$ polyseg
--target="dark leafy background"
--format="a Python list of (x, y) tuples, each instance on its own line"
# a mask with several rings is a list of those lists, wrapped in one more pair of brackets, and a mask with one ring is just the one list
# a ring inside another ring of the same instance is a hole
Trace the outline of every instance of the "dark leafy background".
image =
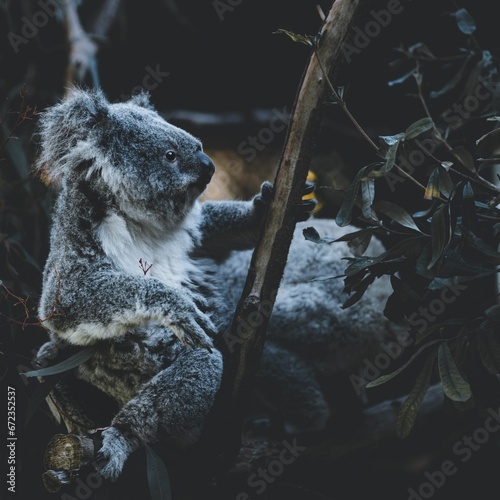
[[(349, 240), (353, 247), (362, 248), (374, 234), (387, 244), (388, 252), (381, 256), (354, 256), (346, 265), (345, 286), (352, 294), (346, 306), (352, 306), (378, 275), (390, 274), (394, 291), (384, 308), (388, 317), (396, 321), (430, 303), (451, 281), (468, 286), (429, 329), (414, 331), (415, 345), (397, 367), (405, 369), (375, 381), (373, 391), (384, 390), (393, 395), (412, 394), (401, 410), (398, 432), (405, 436), (412, 427), (415, 410), (429, 383), (443, 379), (447, 412), (423, 433), (416, 430), (403, 440), (391, 440), (383, 448), (343, 461), (287, 470), (277, 485), (265, 491), (269, 498), (316, 498), (310, 491), (320, 492), (326, 498), (362, 498), (377, 491), (387, 498), (408, 498), (408, 486), (416, 487), (426, 479), (422, 471), (436, 471), (451, 454), (453, 444), (484, 421), (484, 409), (499, 406), (497, 375), (500, 365), (495, 272), (500, 256), (497, 251), (499, 213), (496, 207), (497, 193), (482, 180), (495, 183), (490, 163), (478, 160), (498, 154), (497, 122), (486, 119), (498, 115), (498, 96), (492, 95), (487, 107), (467, 118), (446, 139), (453, 152), (442, 143), (411, 175), (426, 188), (425, 192), (408, 179), (391, 189), (384, 175), (398, 173), (395, 166), (418, 149), (417, 141), (432, 137), (433, 127), (443, 128), (443, 112), (462, 102), (473, 90), (477, 73), (496, 82), (500, 41), (495, 15), (489, 2), (402, 1), (403, 11), (350, 62), (337, 68), (347, 106), (380, 149), (377, 154), (353, 128), (338, 105), (326, 101), (324, 125), (318, 141), (318, 151), (338, 151), (350, 166), (351, 189), (342, 195), (342, 207), (328, 203), (331, 187), (317, 190), (326, 203), (319, 216), (336, 217), (340, 225), (352, 222), (360, 231)], [(210, 145), (236, 145), (256, 128), (250, 117), (255, 109), (291, 108), (310, 49), (273, 33), (279, 28), (314, 36), (320, 24), (315, 7), (309, 2), (246, 0), (219, 19), (211, 2), (152, 0), (137, 2), (123, 0), (118, 17), (98, 55), (98, 71), (101, 85), (111, 101), (119, 100), (142, 81), (149, 66), (170, 74), (151, 92), (153, 103), (167, 116), (179, 110), (241, 113), (249, 118), (237, 127), (203, 127), (192, 122), (181, 123)], [(6, 36), (10, 32), (20, 33), (23, 15), (30, 19), (39, 8), (37, 1), (0, 1), (0, 117), (0, 278), (2, 282), (0, 368), (2, 387), (14, 386), (17, 394), (17, 498), (56, 498), (43, 490), (40, 479), (45, 445), (53, 434), (64, 430), (55, 424), (44, 405), (33, 408), (37, 383), (20, 378), (18, 369), (29, 366), (33, 351), (47, 336), (35, 312), (43, 265), (47, 252), (52, 196), (43, 184), (28, 173), (36, 150), (32, 135), (37, 112), (64, 95), (68, 51), (62, 22), (55, 18), (15, 54)], [(435, 494), (435, 498), (498, 498), (499, 437), (494, 434)], [(132, 458), (124, 480), (111, 489), (123, 498), (142, 498), (147, 494), (145, 454)], [(83, 22), (90, 22), (98, 0), (85, 0), (81, 8)], [(385, 9), (388, 2), (371, 2), (359, 26), (370, 20), (370, 9)], [(421, 77), (420, 90), (434, 121), (429, 120), (419, 99), (415, 69)], [(321, 236), (311, 230), (307, 237), (321, 243)], [(105, 494), (97, 489), (92, 499)], [(26, 413), (33, 416), (25, 426)], [(320, 2), (326, 11), (330, 3)]]

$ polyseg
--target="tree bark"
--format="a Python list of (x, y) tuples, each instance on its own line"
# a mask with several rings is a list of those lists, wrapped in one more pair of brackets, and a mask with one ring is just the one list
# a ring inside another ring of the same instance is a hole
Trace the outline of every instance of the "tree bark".
[[(295, 102), (274, 184), (274, 196), (270, 205), (265, 226), (258, 245), (254, 252), (243, 293), (237, 308), (230, 331), (224, 335), (220, 346), (225, 356), (225, 371), (222, 390), (223, 398), (228, 405), (223, 407), (229, 414), (224, 433), (228, 438), (225, 454), (230, 462), (240, 447), (233, 442), (239, 439), (246, 397), (250, 381), (258, 367), (265, 337), (265, 333), (276, 295), (283, 273), (296, 222), (294, 213), (300, 201), (322, 119), (324, 103), (328, 86), (320, 64), (329, 74), (342, 57), (342, 45), (359, 9), (359, 0), (337, 0), (333, 4), (329, 13), (321, 28), (317, 45), (312, 53)], [(241, 332), (241, 325), (245, 325), (245, 332)]]

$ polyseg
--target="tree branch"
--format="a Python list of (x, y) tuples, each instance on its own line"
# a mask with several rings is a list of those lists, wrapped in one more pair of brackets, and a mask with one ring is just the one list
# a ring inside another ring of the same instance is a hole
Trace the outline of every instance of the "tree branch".
[[(359, 7), (358, 0), (336, 0), (333, 5), (321, 29), (318, 45), (310, 57), (293, 110), (282, 155), (277, 172), (274, 185), (275, 192), (260, 241), (254, 252), (242, 297), (237, 307), (231, 329), (223, 338), (221, 348), (225, 355), (225, 371), (222, 390), (223, 398), (228, 404), (225, 409), (229, 413), (225, 433), (229, 440), (240, 439), (243, 406), (250, 381), (258, 366), (264, 342), (267, 325), (282, 276), (295, 226), (295, 210), (301, 199), (304, 184), (313, 154), (316, 138), (319, 132), (323, 111), (322, 105), (328, 85), (318, 61), (319, 59), (328, 74), (342, 56), (341, 47)], [(224, 455), (234, 454), (238, 447), (228, 442)], [(239, 328), (242, 322), (247, 326), (243, 339)]]

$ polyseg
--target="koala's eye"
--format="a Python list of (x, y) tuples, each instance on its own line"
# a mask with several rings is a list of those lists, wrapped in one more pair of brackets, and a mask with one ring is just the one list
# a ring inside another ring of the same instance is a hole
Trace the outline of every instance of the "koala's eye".
[(165, 156), (168, 161), (171, 162), (175, 161), (175, 160), (177, 156), (175, 152), (171, 150), (170, 150), (166, 152)]

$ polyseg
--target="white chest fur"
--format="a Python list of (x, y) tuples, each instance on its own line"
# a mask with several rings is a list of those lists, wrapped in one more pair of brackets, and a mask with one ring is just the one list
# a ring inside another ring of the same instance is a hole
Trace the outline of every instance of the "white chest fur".
[(188, 254), (193, 249), (193, 240), (187, 229), (194, 221), (188, 220), (175, 231), (166, 232), (158, 236), (151, 232), (131, 231), (124, 218), (117, 214), (111, 214), (104, 219), (97, 231), (103, 250), (118, 269), (129, 274), (155, 278), (171, 286), (178, 286), (183, 282), (188, 281), (190, 272), (195, 268)]

